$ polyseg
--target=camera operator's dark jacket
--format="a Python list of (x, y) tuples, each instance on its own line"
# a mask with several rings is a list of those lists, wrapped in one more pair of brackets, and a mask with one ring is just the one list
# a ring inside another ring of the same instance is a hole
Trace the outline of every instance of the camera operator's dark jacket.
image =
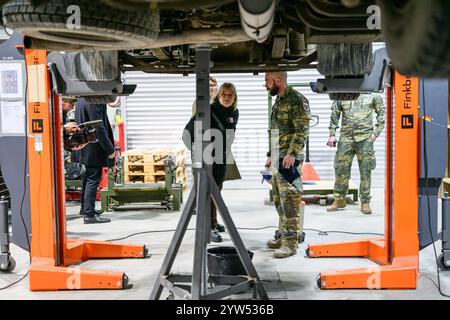
[(107, 114), (107, 109), (106, 104), (88, 104), (84, 99), (80, 98), (77, 102), (75, 112), (75, 120), (77, 124), (79, 124), (90, 121), (101, 120), (104, 124), (96, 128), (96, 132), (98, 140), (98, 143), (91, 143), (79, 151), (79, 162), (88, 167), (100, 167), (113, 166), (113, 159), (108, 159), (108, 156), (114, 152), (114, 138)]
[[(67, 134), (64, 126), (67, 124), (67, 115), (66, 113), (65, 115), (63, 111), (63, 117), (62, 116), (63, 124), (63, 141), (66, 141), (66, 137), (68, 136), (68, 132)], [(64, 147), (64, 149), (68, 151), (70, 151), (70, 149), (66, 148), (65, 144)]]
[[(227, 156), (231, 151), (231, 146), (234, 140), (234, 134), (239, 116), (239, 112), (237, 108), (227, 108), (221, 105), (217, 98), (211, 105), (211, 129), (218, 129), (221, 133), (223, 138), (223, 146), (222, 150), (224, 151), (222, 164), (213, 163), (213, 175), (217, 184), (222, 184), (225, 178), (227, 167), (226, 162)], [(183, 135), (183, 141), (188, 149), (192, 150), (192, 145), (194, 142), (194, 126), (195, 116), (190, 119), (190, 120), (186, 126)], [(226, 130), (232, 130), (233, 134), (231, 136)]]

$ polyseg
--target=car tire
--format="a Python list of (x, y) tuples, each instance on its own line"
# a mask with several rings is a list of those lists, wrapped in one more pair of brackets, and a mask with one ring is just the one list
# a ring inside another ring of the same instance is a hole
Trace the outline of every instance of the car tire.
[(447, 78), (450, 74), (450, 19), (447, 18), (450, 11), (450, 1), (446, 0), (433, 0), (425, 1), (403, 0), (396, 1), (377, 1), (381, 9), (381, 20), (382, 32), (384, 36), (389, 54), (396, 69), (401, 73), (412, 76), (435, 77), (443, 77)]
[(339, 77), (340, 76), (360, 76), (371, 72), (373, 64), (373, 59), (372, 44), (370, 43), (353, 44), (347, 43), (341, 44), (320, 44), (317, 46), (318, 60), (317, 68), (320, 73), (325, 76)]
[(34, 6), (30, 0), (15, 0), (4, 5), (2, 10), (3, 22), (7, 27), (23, 33), (29, 37), (49, 41), (56, 44), (72, 44), (78, 48), (108, 50), (142, 48), (158, 36), (159, 26), (159, 10), (150, 10), (132, 11), (118, 10), (99, 2), (85, 0), (77, 1), (76, 4), (79, 8), (80, 17), (79, 22), (75, 19), (77, 11), (76, 7), (68, 8), (73, 5), (72, 0), (51, 0), (42, 4)]
[(358, 99), (360, 95), (360, 93), (330, 93), (329, 96), (330, 100), (337, 101), (352, 101)]

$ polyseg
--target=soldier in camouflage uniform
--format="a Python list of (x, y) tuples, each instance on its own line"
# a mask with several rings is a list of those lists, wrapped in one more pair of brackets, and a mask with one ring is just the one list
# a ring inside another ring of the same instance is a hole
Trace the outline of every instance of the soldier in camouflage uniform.
[(287, 85), (287, 72), (270, 72), (265, 75), (266, 88), (272, 96), (278, 95), (272, 110), (271, 119), (271, 150), (265, 166), (273, 169), (272, 187), (274, 201), (279, 217), (279, 228), (282, 237), (267, 241), (268, 248), (277, 249), (272, 255), (276, 258), (285, 258), (297, 253), (298, 235), (302, 233), (304, 217), (300, 217), (300, 211), (301, 197), (303, 190), (301, 179), (301, 173), (295, 168), (299, 165), (304, 146), (309, 134), (309, 123), (311, 118), (308, 100), (301, 94)]
[[(361, 211), (365, 214), (371, 214), (370, 202), (371, 172), (376, 166), (375, 154), (373, 145), (378, 136), (382, 133), (385, 123), (385, 110), (382, 97), (379, 95), (361, 95), (356, 101), (334, 101), (332, 105), (331, 119), (329, 128), (330, 132), (330, 136), (328, 140), (328, 146), (333, 147), (336, 141), (335, 137), (336, 131), (339, 125), (339, 120), (342, 113), (342, 120), (338, 145), (334, 163), (335, 171), (334, 201), (332, 205), (327, 208), (327, 211), (336, 211), (341, 208), (346, 208), (346, 203), (345, 198), (348, 192), (348, 183), (350, 178), (352, 162), (355, 155), (357, 156), (360, 173), (360, 189)], [(377, 121), (373, 127), (373, 112), (375, 112)]]

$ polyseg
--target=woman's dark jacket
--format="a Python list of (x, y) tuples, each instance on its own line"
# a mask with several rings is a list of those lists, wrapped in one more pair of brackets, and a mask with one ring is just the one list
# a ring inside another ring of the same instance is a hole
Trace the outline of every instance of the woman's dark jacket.
[[(213, 162), (213, 174), (216, 184), (218, 185), (222, 184), (225, 178), (226, 170), (227, 167), (226, 162), (227, 156), (231, 150), (231, 146), (234, 140), (234, 135), (239, 116), (239, 112), (238, 109), (233, 107), (227, 108), (221, 105), (217, 98), (211, 105), (211, 129), (215, 129), (219, 130), (223, 137), (223, 143), (222, 150), (224, 150), (223, 154), (222, 163)], [(185, 127), (183, 134), (183, 141), (188, 149), (192, 151), (192, 145), (194, 142), (194, 128), (195, 116), (193, 116)], [(215, 149), (221, 149), (215, 146)], [(213, 136), (213, 144), (215, 142)]]

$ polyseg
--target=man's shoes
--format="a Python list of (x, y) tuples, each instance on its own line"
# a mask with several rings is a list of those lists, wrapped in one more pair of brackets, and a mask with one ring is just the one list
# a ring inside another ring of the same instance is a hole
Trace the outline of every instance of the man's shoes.
[(273, 252), (273, 257), (276, 258), (280, 259), (289, 257), (290, 256), (294, 255), (297, 253), (297, 249), (294, 249), (289, 247), (285, 245), (282, 245), (281, 247)]
[(217, 223), (216, 226), (215, 230), (216, 228), (218, 232), (225, 232), (225, 226), (221, 224)]
[(220, 235), (218, 230), (216, 229), (211, 229), (210, 234), (210, 241), (213, 242), (221, 242), (223, 241), (221, 235)]
[(372, 212), (371, 208), (370, 207), (369, 203), (362, 203), (361, 206), (361, 212), (365, 214), (371, 214)]
[[(271, 249), (277, 249), (281, 247), (281, 232), (280, 234), (279, 230), (276, 230), (274, 235), (274, 239), (271, 239), (266, 242), (266, 246)], [(305, 240), (305, 236), (306, 236), (305, 232), (302, 232), (302, 233), (298, 235), (298, 243), (303, 243)]]
[(327, 207), (327, 211), (329, 212), (338, 211), (338, 209), (341, 209), (346, 207), (346, 202), (345, 198), (335, 198), (334, 202), (329, 206)]
[(281, 247), (282, 240), (281, 237), (282, 235), (280, 231), (278, 230), (276, 230), (274, 234), (274, 239), (271, 239), (266, 242), (266, 246), (271, 249), (277, 249)]
[(84, 217), (84, 224), (91, 224), (102, 223), (106, 223), (112, 221), (108, 218), (100, 217), (101, 216), (97, 214), (91, 215), (85, 214)]
[(271, 239), (266, 242), (267, 247), (271, 249), (278, 249), (280, 248), (282, 243), (282, 239), (280, 238), (276, 239)]
[[(95, 210), (95, 214), (98, 215), (102, 214), (104, 211), (102, 210)], [(85, 215), (86, 213), (84, 211), (80, 210), (79, 215)]]

